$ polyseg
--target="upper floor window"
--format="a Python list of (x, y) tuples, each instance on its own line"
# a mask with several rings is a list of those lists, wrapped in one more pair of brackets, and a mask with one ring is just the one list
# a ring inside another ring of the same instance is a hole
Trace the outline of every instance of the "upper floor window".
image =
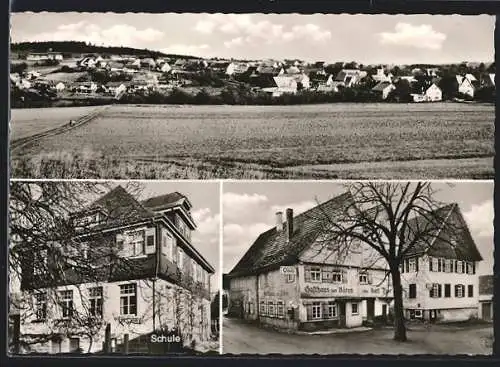
[(367, 284), (369, 283), (369, 279), (368, 274), (369, 273), (363, 272), (359, 274), (359, 283), (362, 284)]
[(442, 288), (441, 284), (433, 283), (430, 289), (429, 296), (432, 298), (438, 298), (442, 297)]
[(321, 268), (319, 267), (311, 267), (309, 272), (310, 276), (310, 281), (315, 282), (321, 282)]
[(462, 273), (464, 272), (464, 268), (463, 265), (464, 265), (462, 261), (457, 261), (457, 273)]
[(59, 291), (60, 302), (62, 313), (62, 317), (64, 318), (68, 318), (72, 316), (73, 314), (73, 292), (74, 291), (70, 290)]
[(161, 245), (163, 255), (167, 256), (168, 259), (173, 260), (173, 238), (172, 234), (165, 230), (163, 230), (162, 233), (162, 247)]
[(412, 299), (416, 298), (417, 296), (417, 289), (416, 284), (410, 284), (409, 287), (409, 298)]
[(455, 285), (455, 297), (459, 298), (463, 298), (465, 295), (464, 296), (465, 290), (465, 286), (460, 284), (456, 284), (458, 285)]
[(135, 283), (129, 283), (131, 284), (120, 285), (120, 315), (137, 315), (137, 287)]
[(473, 285), (468, 285), (468, 297), (472, 297), (474, 296)]
[(39, 292), (34, 295), (34, 301), (35, 319), (38, 321), (42, 321), (46, 319), (47, 317), (47, 293), (45, 292)]
[(90, 315), (98, 317), (102, 317), (103, 313), (103, 289), (104, 288), (100, 287), (89, 288), (89, 292), (90, 310), (89, 308)]
[(412, 258), (408, 259), (408, 272), (416, 272), (417, 270), (416, 258)]
[(475, 272), (474, 263), (468, 262), (466, 264), (466, 273), (469, 274), (474, 274)]
[(448, 259), (446, 259), (445, 262), (445, 272), (448, 273), (452, 272), (452, 260)]
[(48, 251), (45, 249), (43, 249), (38, 251), (34, 252), (33, 271), (34, 274), (37, 275), (44, 274), (48, 269), (47, 270), (48, 264)]
[(291, 283), (295, 282), (295, 274), (286, 274), (286, 281), (287, 283)]
[(184, 265), (184, 253), (182, 249), (180, 248), (178, 248), (177, 255), (177, 262), (179, 269), (182, 269)]
[(182, 218), (181, 216), (177, 216), (177, 226), (182, 235), (187, 239), (190, 240), (191, 236), (190, 230), (188, 226)]

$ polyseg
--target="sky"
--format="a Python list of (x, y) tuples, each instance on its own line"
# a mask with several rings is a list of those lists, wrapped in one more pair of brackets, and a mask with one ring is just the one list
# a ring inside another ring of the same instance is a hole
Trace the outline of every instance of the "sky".
[[(219, 263), (220, 233), (220, 190), (219, 183), (207, 181), (188, 182), (164, 181), (144, 181), (140, 183), (140, 200), (144, 200), (153, 196), (162, 195), (177, 191), (184, 195), (188, 198), (192, 205), (191, 213), (197, 226), (196, 230), (192, 232), (192, 244), (212, 266), (216, 271), (211, 280), (211, 292), (214, 293), (220, 288), (220, 267)], [(127, 182), (115, 182), (109, 186), (120, 184), (127, 190)]]
[(172, 13), (160, 14), (130, 13), (123, 14), (105, 13), (27, 13), (11, 14), (11, 42), (36, 41), (83, 41), (106, 46), (126, 46), (201, 57), (220, 57), (240, 59), (256, 59), (271, 58), (275, 59), (296, 58), (308, 61), (355, 61), (366, 64), (452, 63), (465, 61), (480, 62), (492, 62), (494, 58), (494, 35), (495, 17), (488, 15), (408, 15), (292, 14), (176, 14)]
[[(276, 222), (275, 215), (277, 211), (285, 212), (286, 208), (293, 208), (294, 216), (347, 191), (343, 184), (323, 181), (291, 182), (255, 182), (249, 183), (223, 182), (223, 272), (227, 273), (232, 269), (260, 234), (274, 226)], [(433, 183), (432, 188), (436, 190), (435, 199), (444, 203), (457, 203), (468, 225), (472, 236), (483, 258), (478, 267), (478, 275), (493, 274), (493, 252), (494, 246), (493, 237), (494, 233), (493, 226), (494, 211), (493, 206), (493, 182), (480, 181), (472, 182)]]

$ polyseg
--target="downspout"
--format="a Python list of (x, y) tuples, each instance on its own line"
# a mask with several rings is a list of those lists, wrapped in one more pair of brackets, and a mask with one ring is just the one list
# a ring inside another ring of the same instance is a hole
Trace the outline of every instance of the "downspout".
[(256, 304), (257, 320), (260, 325), (260, 309), (259, 290), (259, 273), (257, 273), (256, 276)]

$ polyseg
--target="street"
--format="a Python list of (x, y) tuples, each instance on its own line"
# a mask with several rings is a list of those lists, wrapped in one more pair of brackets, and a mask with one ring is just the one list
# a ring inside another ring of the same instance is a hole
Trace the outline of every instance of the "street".
[(286, 354), (452, 354), (478, 354), (487, 355), (492, 353), (493, 333), (493, 324), (469, 325), (442, 325), (422, 326), (408, 331), (408, 342), (397, 342), (392, 340), (393, 332), (392, 328), (376, 329), (367, 331), (338, 334), (316, 335), (301, 335), (277, 331), (256, 326), (239, 320), (225, 317), (223, 322), (223, 353), (246, 354), (271, 354), (275, 353)]

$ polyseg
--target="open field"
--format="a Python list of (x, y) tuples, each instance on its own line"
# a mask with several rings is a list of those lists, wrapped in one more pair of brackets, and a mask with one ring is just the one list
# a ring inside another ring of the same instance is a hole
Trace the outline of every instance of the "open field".
[(56, 73), (52, 73), (45, 75), (44, 74), (44, 79), (47, 80), (57, 82), (69, 83), (73, 83), (77, 81), (77, 79), (83, 76), (87, 75), (87, 72), (74, 72), (70, 73), (58, 72), (54, 72)]
[[(13, 152), (12, 170), (16, 177), (40, 177), (153, 178), (429, 178), (492, 178), (494, 149), (494, 105), (444, 103), (430, 104), (337, 104), (325, 105), (273, 106), (152, 106), (114, 105), (83, 126), (39, 141)], [(33, 119), (41, 120), (38, 111), (24, 110), (23, 120), (26, 125), (31, 111)], [(13, 131), (19, 122), (13, 113)]]
[(50, 129), (61, 126), (68, 123), (72, 119), (74, 120), (88, 114), (97, 108), (92, 106), (93, 107), (79, 107), (57, 108), (43, 108), (21, 109), (11, 109), (10, 140), (12, 141), (41, 133)]

